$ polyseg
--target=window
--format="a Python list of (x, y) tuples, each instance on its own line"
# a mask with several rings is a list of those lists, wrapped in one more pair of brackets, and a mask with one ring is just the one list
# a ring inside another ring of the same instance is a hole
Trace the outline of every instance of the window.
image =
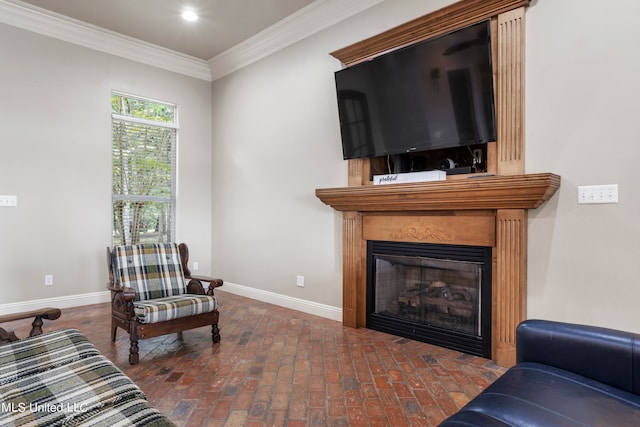
[(175, 105), (114, 93), (111, 98), (112, 112), (112, 197), (113, 223), (113, 245), (119, 245), (173, 241), (175, 232), (176, 162), (177, 118)]

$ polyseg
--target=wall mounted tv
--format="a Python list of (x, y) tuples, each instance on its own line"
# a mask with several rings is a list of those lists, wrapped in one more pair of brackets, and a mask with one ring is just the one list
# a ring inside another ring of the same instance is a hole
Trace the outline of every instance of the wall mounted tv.
[(403, 48), (336, 72), (335, 77), (344, 158), (349, 159), (399, 154), (484, 143), (496, 140), (491, 52), (490, 21), (485, 21), (457, 31)]

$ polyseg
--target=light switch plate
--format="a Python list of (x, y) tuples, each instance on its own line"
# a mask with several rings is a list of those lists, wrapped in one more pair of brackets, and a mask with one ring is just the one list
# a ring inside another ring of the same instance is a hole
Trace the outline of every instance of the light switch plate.
[(17, 196), (15, 195), (0, 195), (0, 207), (13, 207), (17, 206)]
[(582, 186), (578, 186), (578, 204), (595, 204), (618, 203), (618, 184), (613, 184), (611, 185), (604, 185)]

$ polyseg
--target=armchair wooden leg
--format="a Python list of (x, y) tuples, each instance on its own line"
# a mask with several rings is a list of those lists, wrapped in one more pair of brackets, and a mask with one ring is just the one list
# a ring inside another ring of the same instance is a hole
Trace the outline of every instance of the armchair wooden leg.
[(217, 322), (216, 324), (212, 325), (212, 339), (214, 343), (219, 343), (221, 340), (221, 338), (218, 327), (218, 326)]
[(221, 341), (220, 331), (219, 330), (218, 326), (219, 312), (215, 311), (214, 321), (212, 324), (212, 339), (214, 343), (217, 343)]
[(130, 336), (130, 346), (129, 363), (132, 365), (139, 363), (139, 357), (138, 336), (137, 331), (135, 327), (132, 326)]
[(112, 342), (116, 342), (117, 326), (115, 321), (112, 317), (111, 328), (111, 338)]

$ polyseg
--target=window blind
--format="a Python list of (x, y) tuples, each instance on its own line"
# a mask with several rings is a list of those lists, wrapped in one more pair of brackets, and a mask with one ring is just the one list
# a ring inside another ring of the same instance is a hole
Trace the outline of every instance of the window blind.
[[(113, 95), (117, 98), (112, 100), (112, 164), (113, 244), (134, 244), (148, 242), (166, 242), (173, 241), (175, 232), (176, 154), (177, 127), (175, 123), (175, 106), (160, 104), (140, 99), (128, 98), (123, 95)], [(158, 117), (171, 121), (159, 121)]]

